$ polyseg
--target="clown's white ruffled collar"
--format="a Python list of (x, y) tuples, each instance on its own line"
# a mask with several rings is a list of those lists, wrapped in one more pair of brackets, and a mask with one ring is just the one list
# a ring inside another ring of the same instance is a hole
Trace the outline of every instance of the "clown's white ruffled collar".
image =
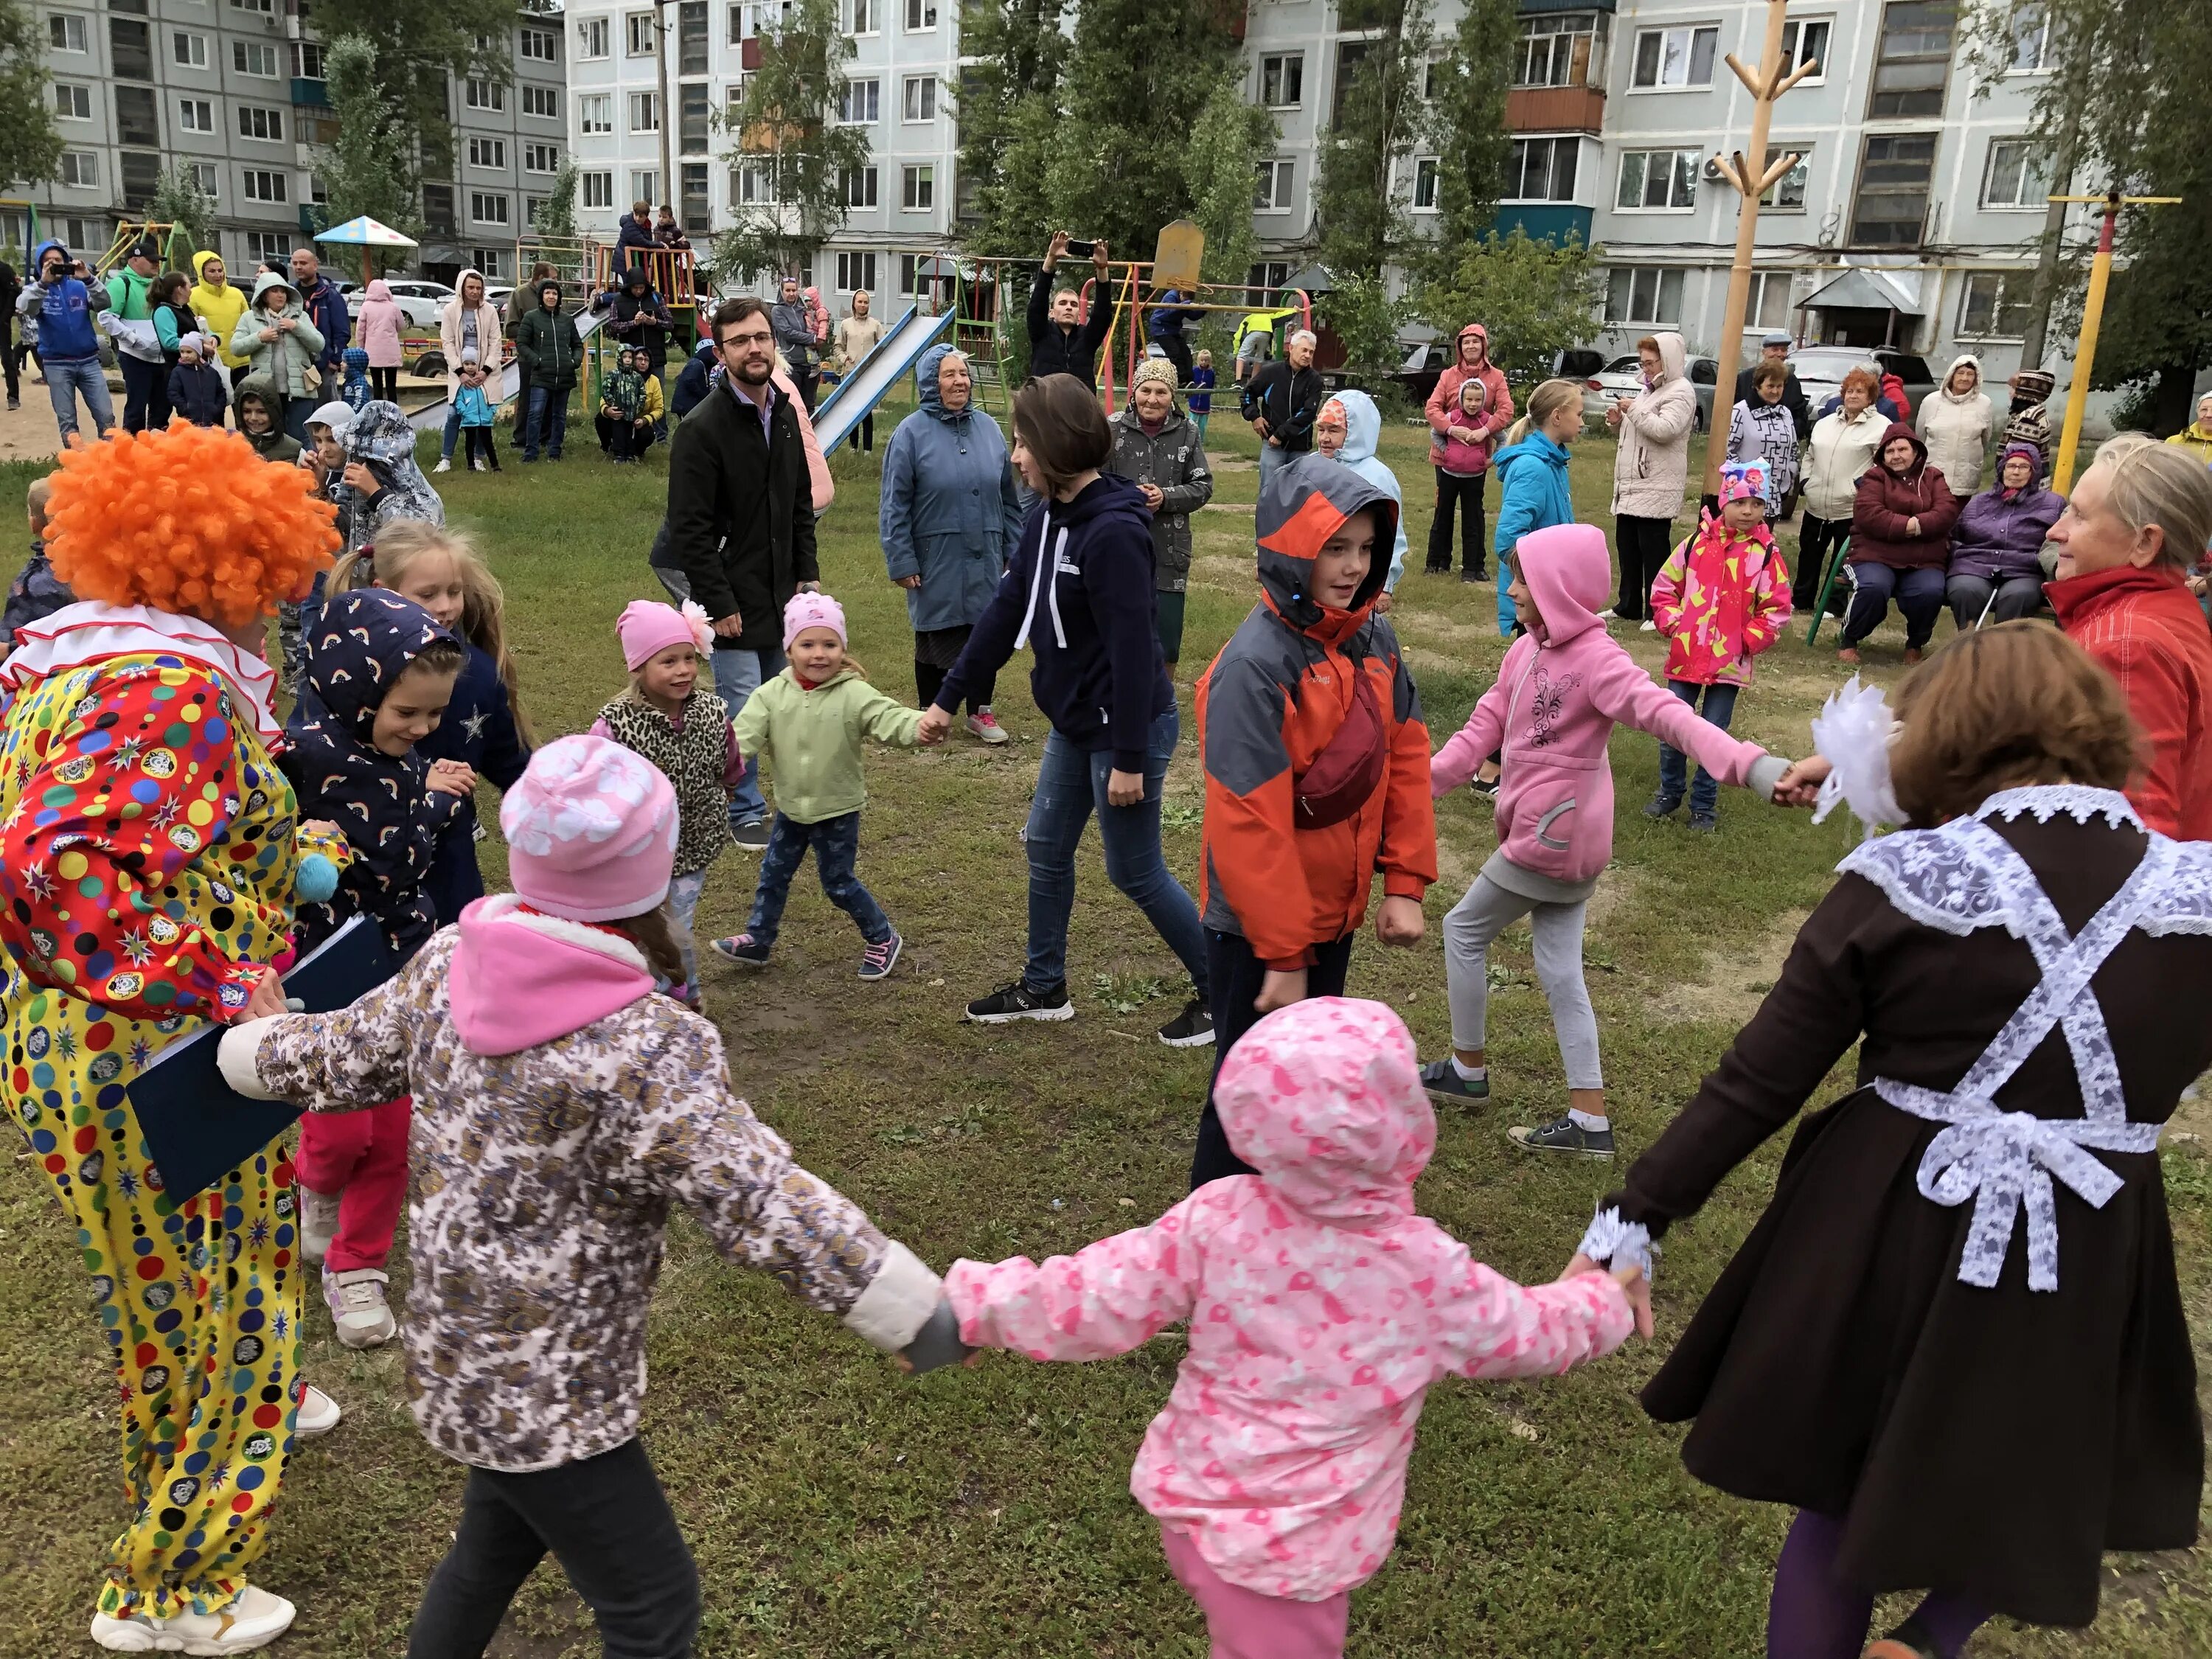
[(221, 678), (243, 714), (249, 715), (264, 742), (280, 738), (283, 727), (272, 709), (276, 673), (262, 658), (236, 644), (213, 624), (200, 618), (156, 611), (144, 606), (121, 607), (90, 601), (72, 605), (18, 630), (19, 646), (0, 666), (0, 689), (11, 693), (34, 681), (97, 661), (130, 655), (170, 655), (214, 672)]

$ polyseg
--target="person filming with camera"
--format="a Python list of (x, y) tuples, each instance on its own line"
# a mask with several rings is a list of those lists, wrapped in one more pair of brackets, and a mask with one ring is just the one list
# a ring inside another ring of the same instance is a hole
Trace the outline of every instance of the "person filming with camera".
[[(1027, 325), (1030, 351), (1029, 378), (1031, 382), (1058, 373), (1073, 375), (1095, 392), (1097, 387), (1097, 356), (1109, 328), (1114, 309), (1108, 292), (1109, 249), (1105, 241), (1073, 242), (1065, 230), (1055, 233), (1030, 292)], [(1072, 255), (1090, 257), (1098, 289), (1087, 321), (1083, 319), (1083, 299), (1078, 286), (1054, 288), (1054, 272), (1060, 259)]]

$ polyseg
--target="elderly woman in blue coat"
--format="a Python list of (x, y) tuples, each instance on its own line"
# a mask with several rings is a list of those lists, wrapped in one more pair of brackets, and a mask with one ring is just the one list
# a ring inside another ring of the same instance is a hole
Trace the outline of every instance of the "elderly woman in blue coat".
[[(925, 352), (917, 367), (921, 407), (899, 424), (885, 453), (879, 511), (879, 533), (890, 580), (905, 588), (915, 639), (915, 670), (920, 703), (929, 706), (999, 585), (1023, 520), (1007, 445), (994, 420), (974, 407), (968, 359), (948, 345)], [(994, 746), (1008, 741), (991, 708), (994, 675), (969, 681), (967, 729), (977, 738)]]

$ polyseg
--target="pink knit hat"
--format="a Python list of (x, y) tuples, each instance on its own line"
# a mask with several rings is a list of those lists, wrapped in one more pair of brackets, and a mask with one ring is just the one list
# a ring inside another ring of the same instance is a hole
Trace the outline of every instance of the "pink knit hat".
[(518, 896), (537, 910), (581, 922), (602, 922), (640, 915), (655, 908), (668, 895), (678, 825), (675, 791), (662, 773), (643, 757), (612, 741), (586, 735), (560, 737), (534, 752), (522, 776), (503, 798), (500, 823), (508, 844), (510, 879)]
[(712, 632), (703, 610), (693, 601), (685, 600), (683, 611), (655, 601), (634, 600), (626, 606), (617, 621), (617, 636), (623, 651), (627, 670), (634, 672), (660, 651), (689, 641), (703, 654), (712, 650)]
[(785, 607), (783, 647), (787, 653), (799, 634), (809, 628), (822, 627), (832, 629), (836, 635), (842, 647), (848, 642), (845, 616), (841, 605), (826, 593), (803, 591), (796, 593)]

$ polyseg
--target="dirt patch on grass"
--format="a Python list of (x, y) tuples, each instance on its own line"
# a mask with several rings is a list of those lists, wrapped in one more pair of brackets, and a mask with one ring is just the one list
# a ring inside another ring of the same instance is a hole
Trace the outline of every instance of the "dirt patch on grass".
[(1778, 914), (1765, 930), (1740, 949), (1710, 951), (1697, 977), (1676, 982), (1659, 992), (1656, 1009), (1662, 1018), (1740, 1026), (1754, 1014), (1776, 981), (1792, 944), (1810, 912), (1801, 908)]

